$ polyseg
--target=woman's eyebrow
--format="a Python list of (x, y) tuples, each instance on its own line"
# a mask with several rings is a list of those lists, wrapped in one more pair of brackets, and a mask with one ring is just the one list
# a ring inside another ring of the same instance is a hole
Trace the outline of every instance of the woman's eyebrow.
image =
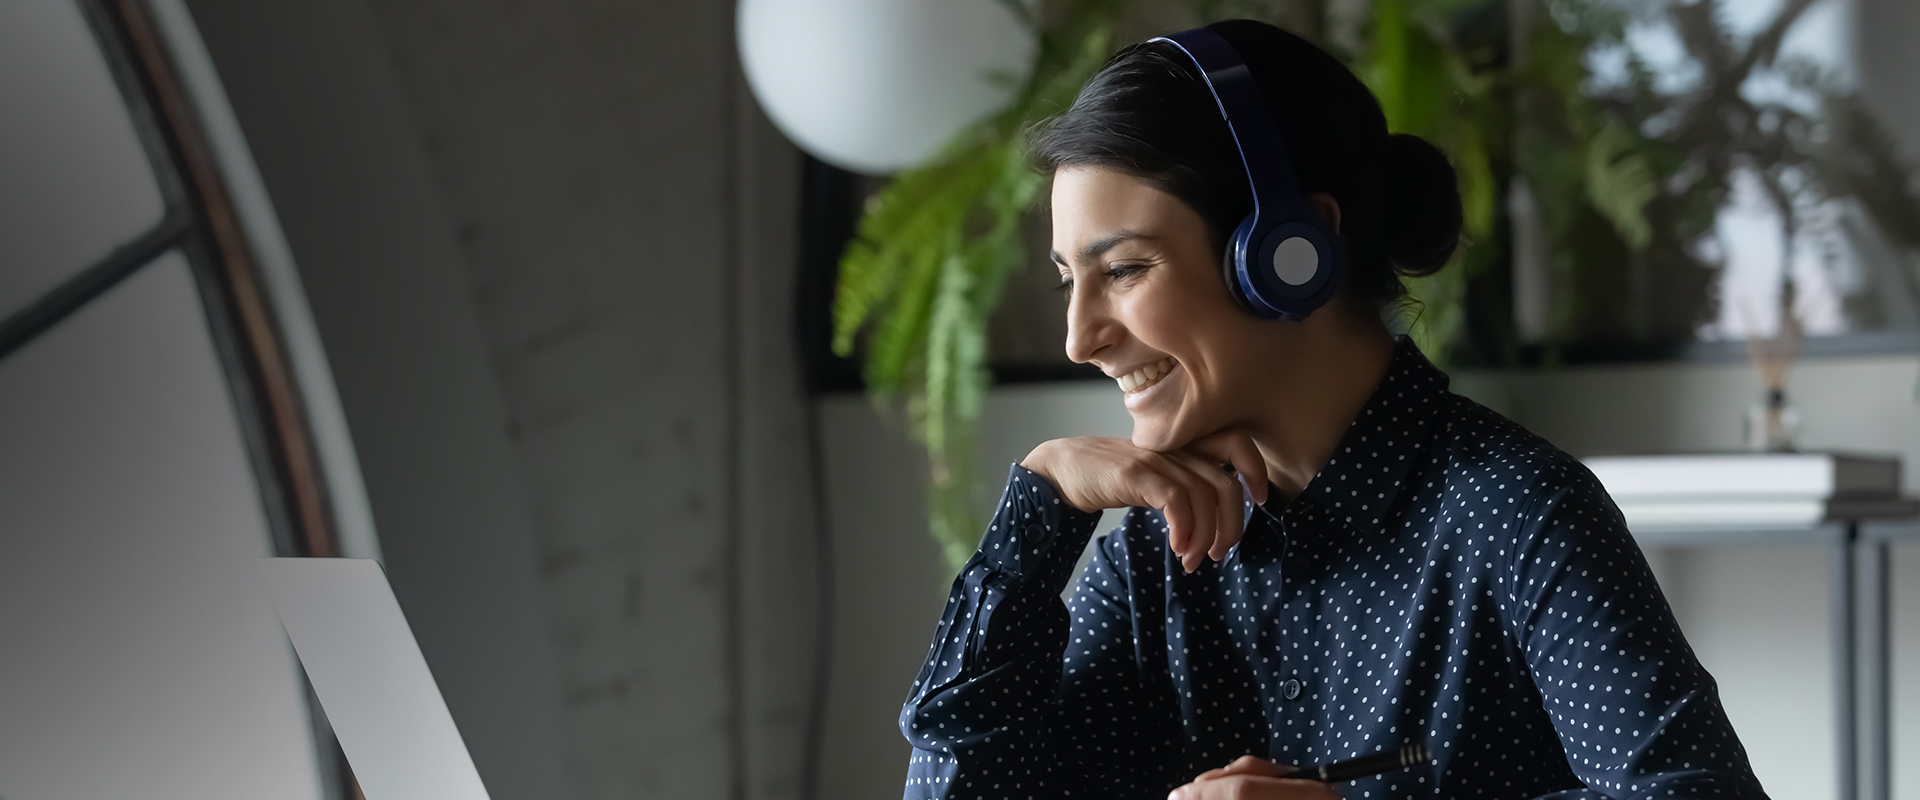
[[(1096, 240), (1081, 248), (1077, 255), (1077, 260), (1083, 263), (1094, 259), (1121, 243), (1137, 240), (1149, 240), (1155, 237), (1132, 231), (1122, 231), (1112, 235)], [(1050, 251), (1050, 258), (1054, 263), (1064, 266), (1068, 265), (1062, 255), (1057, 251)]]

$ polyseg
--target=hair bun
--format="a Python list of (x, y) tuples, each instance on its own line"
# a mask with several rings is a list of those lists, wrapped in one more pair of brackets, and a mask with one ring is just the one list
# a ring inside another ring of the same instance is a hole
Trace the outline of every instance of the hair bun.
[(1444, 154), (1424, 139), (1410, 134), (1393, 134), (1389, 140), (1385, 241), (1387, 253), (1397, 274), (1417, 277), (1433, 274), (1446, 265), (1459, 243), (1463, 218), (1462, 204), (1455, 171)]

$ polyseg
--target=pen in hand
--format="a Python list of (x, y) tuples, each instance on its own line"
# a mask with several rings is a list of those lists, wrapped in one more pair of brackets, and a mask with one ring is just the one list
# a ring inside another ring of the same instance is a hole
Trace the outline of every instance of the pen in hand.
[(1326, 764), (1302, 767), (1288, 778), (1313, 780), (1326, 783), (1343, 782), (1428, 763), (1432, 760), (1424, 742), (1403, 745), (1399, 748), (1353, 759)]

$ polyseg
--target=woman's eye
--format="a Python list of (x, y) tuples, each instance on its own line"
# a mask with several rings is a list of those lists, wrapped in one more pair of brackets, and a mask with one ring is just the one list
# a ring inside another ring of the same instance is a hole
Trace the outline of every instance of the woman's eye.
[[(1147, 265), (1135, 264), (1113, 264), (1108, 267), (1103, 274), (1111, 281), (1120, 282), (1136, 277), (1147, 269)], [(1070, 298), (1075, 283), (1072, 277), (1063, 275), (1060, 283), (1053, 287), (1054, 291)]]

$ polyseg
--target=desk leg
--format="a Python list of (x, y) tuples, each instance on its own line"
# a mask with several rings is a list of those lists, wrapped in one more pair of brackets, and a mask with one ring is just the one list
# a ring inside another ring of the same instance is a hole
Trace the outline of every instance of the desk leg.
[(1849, 522), (1844, 524), (1834, 541), (1831, 553), (1830, 610), (1832, 631), (1831, 650), (1835, 697), (1837, 800), (1858, 800), (1858, 772), (1856, 712), (1858, 708), (1856, 677), (1856, 636), (1854, 543), (1858, 540), (1859, 523)]
[(1866, 797), (1870, 800), (1892, 800), (1890, 740), (1892, 709), (1891, 680), (1891, 606), (1890, 543), (1883, 538), (1869, 537), (1863, 544), (1861, 570), (1864, 574), (1867, 618), (1862, 628), (1867, 715), (1864, 748), (1866, 759)]

